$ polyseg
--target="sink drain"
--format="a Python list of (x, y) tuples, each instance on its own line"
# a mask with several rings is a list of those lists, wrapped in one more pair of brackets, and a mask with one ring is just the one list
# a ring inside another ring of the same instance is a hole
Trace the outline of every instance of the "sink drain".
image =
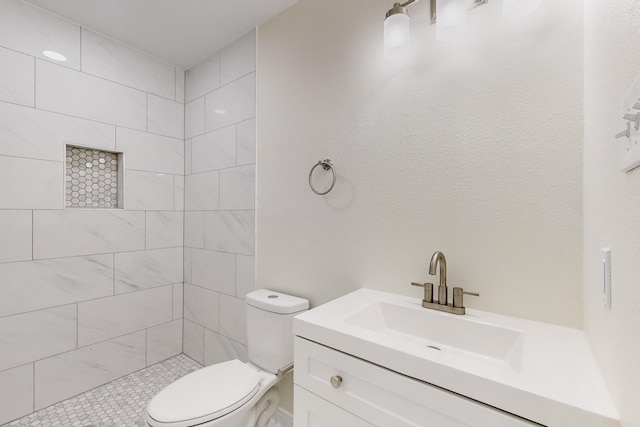
[(426, 347), (429, 348), (439, 351), (443, 351), (441, 349), (435, 346), (430, 345)]

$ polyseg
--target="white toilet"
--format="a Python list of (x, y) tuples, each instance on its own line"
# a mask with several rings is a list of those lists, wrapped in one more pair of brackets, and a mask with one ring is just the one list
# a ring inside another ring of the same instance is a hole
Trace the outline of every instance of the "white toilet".
[(293, 341), (292, 322), (295, 315), (308, 309), (308, 300), (262, 289), (246, 294), (247, 342), (250, 362), (244, 363), (238, 360), (229, 361), (206, 367), (185, 376), (171, 384), (155, 396), (148, 405), (146, 421), (149, 427), (265, 427), (278, 408), (280, 399), (277, 391), (273, 386), (282, 378), (276, 374), (293, 363)]

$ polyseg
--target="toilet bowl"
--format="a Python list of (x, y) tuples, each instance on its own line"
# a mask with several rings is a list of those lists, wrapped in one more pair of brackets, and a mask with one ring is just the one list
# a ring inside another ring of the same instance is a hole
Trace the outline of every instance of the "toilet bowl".
[(148, 404), (146, 421), (147, 425), (153, 427), (265, 427), (278, 409), (280, 398), (275, 386), (280, 380), (279, 371), (293, 362), (293, 343), (292, 320), (295, 315), (308, 309), (309, 304), (307, 300), (267, 290), (259, 290), (247, 294), (246, 299), (248, 362), (232, 360), (206, 367), (182, 377), (157, 394)]

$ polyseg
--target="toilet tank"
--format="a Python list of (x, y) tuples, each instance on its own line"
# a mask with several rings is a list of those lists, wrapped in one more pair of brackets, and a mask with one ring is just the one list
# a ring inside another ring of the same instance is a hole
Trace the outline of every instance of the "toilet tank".
[(245, 298), (247, 314), (247, 340), (249, 359), (252, 363), (265, 370), (275, 373), (293, 362), (293, 317), (309, 309), (309, 300), (263, 289), (248, 293)]

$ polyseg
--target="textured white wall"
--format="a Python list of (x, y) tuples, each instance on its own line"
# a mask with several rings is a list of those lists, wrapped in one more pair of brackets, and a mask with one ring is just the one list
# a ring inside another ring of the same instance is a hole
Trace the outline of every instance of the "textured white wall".
[[(502, 19), (499, 2), (491, 2), (469, 13), (471, 41), (458, 45), (435, 42), (435, 28), (428, 24), (428, 1), (411, 6), (414, 55), (407, 63), (391, 63), (382, 58), (382, 19), (391, 2), (379, 0), (304, 0), (258, 29), (257, 285), (308, 297), (314, 306), (363, 286), (417, 296), (421, 291), (409, 285), (410, 281), (428, 281), (428, 259), (435, 250), (443, 250), (448, 260), (449, 283), (480, 292), (480, 299), (467, 298), (470, 307), (577, 327), (582, 325), (581, 271), (582, 241), (582, 1), (545, 2), (532, 16), (518, 22)], [(323, 198), (312, 193), (307, 182), (308, 171), (319, 159), (332, 158), (339, 176), (334, 190)]]
[[(613, 135), (622, 129), (621, 113), (623, 96), (640, 75), (640, 0), (623, 0), (612, 2), (601, 0), (588, 0), (585, 4), (585, 122), (584, 157), (584, 289), (585, 311), (584, 324), (620, 412), (623, 426), (640, 426), (640, 364), (640, 291), (640, 220), (640, 169), (624, 174), (619, 171), (619, 152), (621, 141), (615, 141)], [(601, 308), (601, 248), (607, 246), (612, 249), (612, 311)]]

